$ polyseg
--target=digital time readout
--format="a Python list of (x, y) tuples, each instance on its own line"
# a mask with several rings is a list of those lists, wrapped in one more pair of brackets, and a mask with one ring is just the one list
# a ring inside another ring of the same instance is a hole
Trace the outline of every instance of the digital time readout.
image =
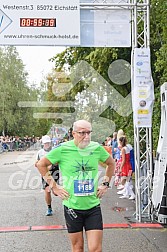
[(56, 27), (56, 19), (54, 18), (20, 18), (20, 27)]

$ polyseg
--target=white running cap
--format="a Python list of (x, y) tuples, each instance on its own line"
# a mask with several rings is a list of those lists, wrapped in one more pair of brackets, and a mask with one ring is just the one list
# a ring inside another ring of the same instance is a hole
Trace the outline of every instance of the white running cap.
[(43, 144), (48, 143), (52, 142), (51, 141), (50, 137), (48, 135), (44, 135), (43, 137), (42, 135), (42, 142)]

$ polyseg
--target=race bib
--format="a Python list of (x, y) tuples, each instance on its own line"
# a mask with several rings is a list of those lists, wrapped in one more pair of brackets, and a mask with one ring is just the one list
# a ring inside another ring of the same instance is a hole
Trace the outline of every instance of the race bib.
[(77, 196), (84, 196), (93, 195), (94, 193), (94, 179), (90, 179), (86, 180), (74, 180), (74, 195)]

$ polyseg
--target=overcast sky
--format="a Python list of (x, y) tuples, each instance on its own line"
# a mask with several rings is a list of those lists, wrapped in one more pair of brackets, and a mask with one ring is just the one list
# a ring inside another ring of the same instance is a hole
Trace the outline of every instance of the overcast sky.
[(23, 63), (25, 66), (25, 68), (29, 75), (29, 82), (32, 83), (36, 83), (36, 84), (40, 83), (40, 81), (44, 79), (49, 72), (51, 72), (52, 68), (54, 67), (54, 63), (48, 61), (50, 58), (54, 56), (58, 53), (63, 52), (61, 51), (65, 50), (65, 47), (55, 46), (18, 46), (16, 47), (21, 59), (22, 59)]

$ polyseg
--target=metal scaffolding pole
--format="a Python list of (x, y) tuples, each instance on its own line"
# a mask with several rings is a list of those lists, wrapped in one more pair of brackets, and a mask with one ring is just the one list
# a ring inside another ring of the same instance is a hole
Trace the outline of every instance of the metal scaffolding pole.
[[(134, 124), (134, 140), (135, 156), (136, 170), (135, 174), (136, 196), (136, 220), (140, 222), (143, 220), (151, 220), (151, 209), (152, 179), (152, 166), (153, 168), (152, 159), (152, 127), (142, 128), (137, 127)], [(150, 19), (149, 14), (150, 16), (149, 10), (150, 4), (149, 0), (140, 0), (138, 1), (134, 0), (133, 3), (135, 6), (132, 11), (133, 26), (133, 30), (132, 53), (133, 54), (134, 48), (141, 47), (150, 48)], [(134, 61), (132, 60), (132, 73), (134, 70)], [(132, 80), (133, 86), (134, 84), (134, 80)], [(132, 55), (132, 59), (134, 59), (133, 55)]]

